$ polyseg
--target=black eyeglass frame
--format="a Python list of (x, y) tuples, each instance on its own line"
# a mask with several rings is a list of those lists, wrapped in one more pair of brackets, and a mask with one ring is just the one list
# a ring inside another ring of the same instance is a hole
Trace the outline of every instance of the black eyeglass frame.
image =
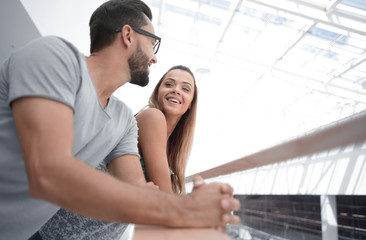
[[(153, 45), (154, 53), (155, 54), (157, 54), (158, 51), (160, 46), (161, 40), (161, 38), (147, 31), (137, 27), (131, 26), (130, 27), (136, 32), (146, 36), (151, 37), (155, 39), (156, 39), (156, 43)], [(121, 31), (123, 27), (123, 26), (116, 28), (115, 31), (116, 33)]]

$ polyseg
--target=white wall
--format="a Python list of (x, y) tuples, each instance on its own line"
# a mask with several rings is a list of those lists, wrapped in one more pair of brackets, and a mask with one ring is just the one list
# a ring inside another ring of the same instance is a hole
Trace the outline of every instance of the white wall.
[(26, 43), (33, 39), (40, 37), (41, 35), (40, 33), (32, 21), (28, 14), (19, 0), (0, 0), (0, 31), (1, 35), (0, 42), (0, 63), (6, 58), (16, 49), (22, 46)]

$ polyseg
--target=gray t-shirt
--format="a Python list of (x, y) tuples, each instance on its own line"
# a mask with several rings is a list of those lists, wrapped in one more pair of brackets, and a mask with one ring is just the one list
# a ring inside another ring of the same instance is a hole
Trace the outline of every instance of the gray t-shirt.
[[(128, 224), (101, 221), (87, 217), (76, 214), (69, 211), (61, 208), (44, 226), (38, 231), (43, 240), (49, 240), (53, 239), (64, 240), (120, 240), (122, 236), (127, 228)], [(96, 168), (105, 172), (109, 172), (104, 162)]]
[(39, 233), (43, 240), (51, 240), (55, 239), (60, 240), (119, 240), (128, 226), (128, 224), (117, 223), (101, 221), (86, 217), (78, 215), (64, 209), (60, 209), (40, 230)]
[(137, 125), (131, 110), (122, 102), (112, 95), (107, 106), (104, 110), (98, 99), (93, 83), (89, 74), (85, 58), (72, 44), (60, 38), (50, 36), (41, 38), (33, 41), (23, 48), (16, 52), (0, 65), (0, 201), (0, 239), (25, 239), (34, 233), (49, 219), (56, 213), (59, 207), (47, 202), (32, 198), (29, 194), (27, 176), (25, 171), (24, 162), (14, 123), (11, 103), (18, 98), (31, 96), (36, 97), (42, 97), (58, 101), (71, 107), (74, 111), (74, 142), (72, 153), (78, 158), (95, 168), (102, 160), (108, 162), (117, 157), (127, 154), (133, 154), (139, 156), (137, 146)]

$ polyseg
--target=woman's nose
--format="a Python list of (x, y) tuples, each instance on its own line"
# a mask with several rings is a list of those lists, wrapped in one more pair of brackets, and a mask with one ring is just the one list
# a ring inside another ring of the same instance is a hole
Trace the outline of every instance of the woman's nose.
[(173, 89), (173, 93), (175, 93), (179, 95), (181, 94), (178, 87), (176, 87)]

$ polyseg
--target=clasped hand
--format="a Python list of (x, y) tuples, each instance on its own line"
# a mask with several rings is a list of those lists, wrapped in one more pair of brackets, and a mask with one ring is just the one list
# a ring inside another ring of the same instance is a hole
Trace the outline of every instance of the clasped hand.
[(215, 183), (206, 184), (201, 176), (194, 176), (193, 179), (194, 186), (190, 197), (194, 198), (196, 203), (198, 202), (203, 205), (196, 206), (202, 208), (200, 212), (207, 214), (207, 219), (202, 220), (210, 226), (216, 226), (217, 229), (219, 229), (227, 224), (237, 224), (240, 222), (240, 218), (231, 213), (240, 209), (240, 203), (237, 199), (233, 198), (233, 188), (229, 184), (219, 183), (215, 182)]

